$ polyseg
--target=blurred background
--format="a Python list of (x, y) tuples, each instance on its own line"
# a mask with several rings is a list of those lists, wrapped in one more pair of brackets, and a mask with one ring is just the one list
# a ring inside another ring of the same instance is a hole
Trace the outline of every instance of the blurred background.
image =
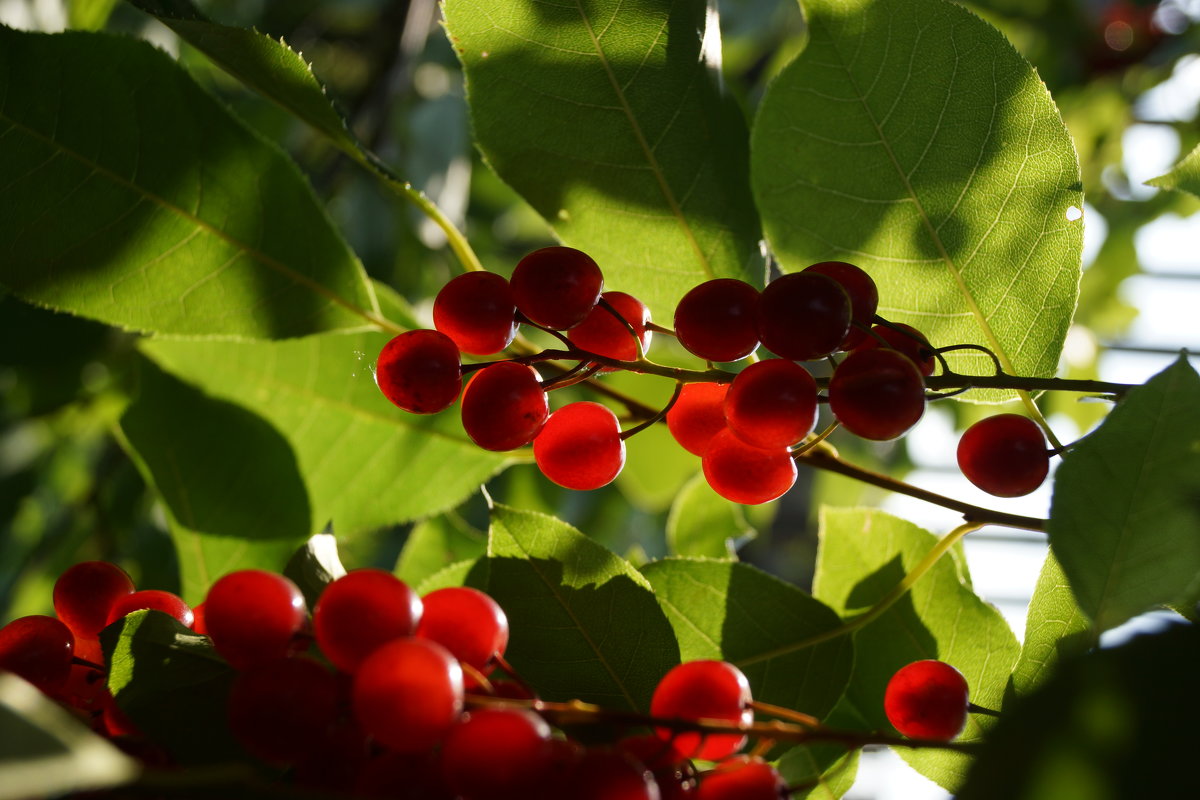
[[(1080, 302), (1061, 363), (1062, 376), (1139, 383), (1170, 363), (1182, 348), (1200, 352), (1200, 199), (1143, 185), (1166, 171), (1200, 142), (1200, 0), (987, 0), (964, 4), (1002, 30), (1039, 73), (1058, 104), (1079, 152), (1086, 196), (1084, 269)], [(143, 588), (176, 589), (179, 579), (174, 550), (155, 498), (109, 430), (132, 354), (132, 337), (97, 323), (36, 309), (0, 293), (0, 620), (49, 611), (51, 582), (70, 563), (96, 558), (121, 562)], [(552, 242), (546, 224), (482, 164), (471, 144), (460, 71), (432, 0), (211, 0), (197, 3), (213, 20), (279, 36), (306, 56), (363, 141), (439, 204), (468, 237), (487, 269), (507, 274), (524, 253)], [(437, 227), (292, 118), (238, 84), (144, 13), (116, 0), (0, 0), (0, 23), (28, 30), (99, 29), (148, 39), (179, 58), (192, 75), (266, 136), (295, 156), (371, 275), (394, 286), (426, 315), (434, 294), (458, 269)], [(569, 492), (548, 484), (530, 464), (515, 466), (493, 480), (488, 489), (497, 499), (557, 515), (635, 562), (664, 555), (670, 503), (699, 465), (649, 432), (630, 441), (630, 466), (615, 485), (590, 493)], [(940, 534), (955, 526), (954, 513), (832, 476), (802, 472), (798, 485), (779, 502), (737, 513), (729, 523), (742, 558), (806, 587), (812, 579), (819, 505), (878, 505)], [(851, 459), (953, 497), (1022, 514), (1047, 515), (1050, 487), (1008, 502), (984, 495), (960, 477), (953, 457), (958, 435), (971, 421), (998, 410), (949, 401), (933, 404), (916, 429), (900, 441), (878, 445), (835, 436), (834, 443)], [(802, 46), (805, 27), (797, 4), (788, 0), (719, 0), (727, 85), (751, 117), (766, 85)], [(1047, 548), (1042, 535), (990, 527), (967, 538), (966, 552), (977, 592), (998, 606), (1021, 637), (1026, 606)], [(885, 752), (869, 754), (851, 798), (937, 798), (946, 794)], [(1105, 405), (1064, 394), (1042, 402), (1061, 441), (1070, 442), (1089, 431), (1105, 413)], [(348, 566), (395, 566), (411, 526), (399, 526), (354, 544), (343, 556)], [(468, 536), (482, 535), (482, 502), (476, 499), (449, 517)], [(1109, 643), (1158, 621), (1151, 615), (1105, 635)], [(670, 387), (629, 387), (630, 392), (668, 395)], [(669, 345), (659, 342), (653, 356), (670, 361)]]

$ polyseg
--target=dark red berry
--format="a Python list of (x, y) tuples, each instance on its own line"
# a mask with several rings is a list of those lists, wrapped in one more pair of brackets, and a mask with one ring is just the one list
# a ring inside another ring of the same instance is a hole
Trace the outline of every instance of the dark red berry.
[[(642, 352), (648, 351), (653, 334), (645, 328), (650, 321), (650, 312), (646, 305), (631, 295), (621, 292), (612, 291), (601, 294), (602, 302), (595, 307), (582, 322), (569, 331), (568, 338), (576, 347), (596, 354), (623, 361), (633, 361), (639, 357), (638, 343), (640, 339)], [(614, 315), (614, 311), (621, 316), (621, 320)], [(622, 323), (622, 319), (629, 323), (629, 327)], [(630, 326), (636, 335), (630, 333)]]
[(441, 766), (446, 783), (465, 800), (515, 800), (527, 798), (542, 778), (552, 756), (550, 727), (540, 716), (526, 709), (508, 708), (484, 709), (473, 710), (451, 728), (443, 741), (441, 751)]
[(873, 335), (868, 336), (854, 348), (860, 350), (884, 347), (889, 347), (905, 354), (915, 363), (923, 376), (931, 376), (935, 370), (936, 362), (932, 347), (924, 335), (913, 327), (900, 323), (891, 323), (890, 326), (874, 325), (871, 330)]
[(761, 295), (759, 330), (763, 346), (785, 359), (804, 361), (823, 358), (839, 348), (849, 332), (851, 317), (851, 300), (837, 281), (822, 274), (806, 271), (782, 276), (768, 284)]
[(862, 438), (879, 441), (897, 438), (918, 422), (925, 409), (924, 381), (916, 365), (905, 355), (895, 350), (881, 349), (865, 349), (851, 352), (835, 369), (828, 388), (830, 409), (844, 428)]
[(141, 590), (128, 595), (123, 595), (114, 602), (109, 610), (108, 625), (138, 610), (151, 609), (165, 613), (174, 618), (183, 625), (190, 628), (194, 620), (194, 615), (190, 607), (178, 596), (169, 592), (157, 590)]
[(597, 304), (603, 289), (603, 277), (600, 268), (590, 256), (571, 247), (555, 246), (540, 249), (525, 256), (515, 267), (510, 282), (516, 306), (523, 315), (535, 324), (555, 330), (567, 330), (581, 323)]
[[(654, 691), (651, 702), (651, 714), (656, 717), (690, 720), (708, 719), (721, 720), (749, 725), (753, 720), (750, 687), (745, 675), (736, 667), (727, 662), (711, 660), (696, 660), (677, 665), (662, 678)], [(656, 732), (660, 738), (673, 740), (676, 749), (687, 757), (708, 760), (717, 760), (727, 757), (744, 745), (746, 737), (740, 734), (705, 734), (693, 731), (681, 732), (659, 727)]]
[(460, 800), (445, 783), (438, 759), (428, 752), (401, 753), (393, 752), (383, 752), (369, 759), (364, 765), (351, 794), (356, 797), (377, 798), (381, 800)]
[(230, 689), (227, 714), (231, 733), (251, 755), (270, 763), (292, 764), (307, 756), (323, 739), (338, 715), (338, 690), (333, 674), (314, 660), (297, 657), (260, 661), (240, 673)]
[(761, 504), (776, 499), (786, 493), (797, 480), (797, 466), (787, 448), (763, 449), (746, 443), (727, 428), (715, 437), (702, 457), (702, 466), (705, 477), (711, 488), (723, 497), (734, 502), (749, 505)]
[(661, 800), (661, 795), (650, 771), (626, 753), (616, 749), (600, 748), (590, 748), (585, 751), (573, 768), (566, 784), (571, 790), (570, 795), (558, 794), (550, 796), (557, 798), (570, 797), (580, 800)]
[[(485, 674), (495, 656), (502, 656), (508, 644), (509, 628), (507, 617), (497, 602), (484, 592), (468, 587), (446, 587), (429, 593), (422, 598), (423, 611), (416, 635), (438, 642), (460, 661)], [(471, 688), (477, 682), (465, 678), (465, 684)]]
[(509, 282), (501, 275), (484, 271), (471, 271), (457, 276), (444, 285), (435, 298), (433, 309), (434, 328), (452, 339), (460, 351), (476, 355), (491, 355), (505, 349), (512, 341), (517, 331), (516, 308)]
[(550, 416), (547, 394), (540, 384), (540, 377), (534, 369), (526, 365), (506, 361), (490, 365), (472, 375), (463, 391), (461, 406), (461, 417), (464, 430), (480, 448), (495, 451), (508, 451), (530, 444)]
[(388, 342), (379, 354), (375, 374), (376, 381), (383, 394), (394, 404), (410, 413), (427, 414), (436, 413), (452, 405), (459, 395), (462, 384), (461, 366), (458, 348), (450, 337), (437, 331), (422, 329), (401, 333)]
[(823, 274), (837, 281), (847, 293), (851, 302), (853, 323), (840, 348), (844, 350), (852, 349), (869, 337), (865, 329), (870, 326), (878, 308), (878, 289), (873, 279), (863, 270), (855, 265), (840, 261), (825, 261), (809, 266), (804, 272)]
[(303, 596), (297, 586), (283, 575), (262, 570), (250, 569), (228, 573), (216, 581), (208, 591), (205, 602), (205, 626), (216, 650), (235, 668), (243, 669), (255, 663), (280, 659), (288, 655), (294, 637), (307, 621), (307, 610)]
[(668, 429), (677, 442), (687, 451), (698, 456), (703, 456), (713, 438), (727, 427), (724, 404), (730, 384), (704, 383), (689, 383), (684, 385), (678, 398), (666, 416)]
[(14, 619), (0, 629), (0, 671), (8, 671), (20, 676), (50, 695), (61, 689), (70, 676), (74, 647), (74, 638), (69, 628), (61, 621), (53, 617), (42, 615), (32, 615)]
[(548, 479), (566, 488), (580, 490), (598, 489), (614, 480), (624, 466), (626, 453), (624, 441), (620, 437), (619, 423), (614, 413), (598, 403), (583, 401), (568, 404), (552, 414), (532, 444), (537, 466)]
[(736, 279), (722, 278), (704, 282), (690, 290), (678, 303), (674, 317), (675, 330), (680, 343), (693, 354), (710, 361), (729, 362), (745, 358), (759, 346), (759, 292), (752, 285)]
[(984, 491), (999, 497), (1018, 497), (1033, 492), (1043, 483), (1049, 471), (1049, 454), (1046, 441), (1041, 429), (1032, 419), (1016, 414), (999, 414), (978, 421), (965, 431), (957, 447), (957, 460), (963, 474), (975, 485)]
[(102, 561), (88, 561), (75, 564), (64, 571), (55, 582), (53, 593), (53, 602), (56, 616), (79, 638), (96, 639), (100, 631), (108, 623), (108, 613), (115, 599), (134, 593), (136, 587), (127, 573), (115, 564)]
[(672, 739), (665, 740), (654, 734), (622, 738), (616, 743), (617, 748), (630, 754), (650, 770), (659, 789), (662, 800), (688, 800), (695, 797), (698, 786), (697, 773), (694, 763), (684, 754), (679, 751)]
[(750, 365), (737, 375), (731, 385), (724, 404), (724, 413), (730, 429), (745, 442), (764, 449), (786, 448), (798, 442), (814, 429), (817, 416), (817, 385), (810, 373), (795, 362), (782, 359), (767, 359)]
[(394, 639), (375, 650), (359, 667), (354, 676), (352, 698), (354, 715), (363, 729), (385, 747), (404, 753), (425, 753), (438, 744), (460, 716), (463, 706), (462, 672), (458, 662), (445, 648), (429, 640), (411, 637)]
[(969, 704), (969, 687), (961, 673), (951, 665), (937, 660), (922, 660), (910, 664), (898, 670), (889, 682), (885, 691), (884, 708), (889, 721), (905, 737), (949, 741), (956, 737), (965, 725)]
[(392, 574), (381, 569), (365, 568), (351, 571), (326, 586), (314, 607), (313, 626), (317, 643), (324, 655), (341, 671), (352, 673), (376, 650), (391, 640), (414, 635), (421, 620), (423, 604), (420, 598), (408, 585)]
[(744, 755), (734, 757), (717, 764), (713, 770), (702, 775), (696, 800), (785, 800), (789, 796), (786, 783), (778, 771), (760, 757)]

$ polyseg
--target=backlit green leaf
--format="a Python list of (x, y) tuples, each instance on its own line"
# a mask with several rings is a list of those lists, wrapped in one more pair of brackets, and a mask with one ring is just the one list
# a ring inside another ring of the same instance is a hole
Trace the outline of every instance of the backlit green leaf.
[(1080, 610), (1060, 565), (1051, 551), (1047, 556), (1029, 605), (1024, 643), (1012, 677), (1014, 691), (1024, 695), (1048, 679), (1059, 660), (1065, 656), (1085, 651), (1094, 643), (1089, 618)]
[(716, 7), (701, 0), (571, 0), (561, 3), (530, 3), (523, 0), (449, 0), (443, 5), (450, 37), (464, 67), (476, 142), (490, 166), (544, 217), (564, 243), (585, 250), (599, 262), (611, 287), (635, 294), (648, 304), (657, 319), (669, 319), (679, 298), (695, 284), (714, 277), (732, 276), (761, 285), (765, 272), (757, 243), (760, 236), (749, 188), (746, 128), (740, 110), (719, 88), (720, 45)]
[[(770, 86), (754, 124), (751, 149), (754, 190), (767, 238), (786, 273), (826, 259), (847, 260), (867, 269), (879, 285), (881, 315), (918, 326), (936, 346), (972, 343), (989, 346), (1009, 371), (1024, 375), (1053, 376), (1075, 305), (1080, 273), (1083, 222), (1080, 172), (1072, 142), (1043, 83), (1004, 36), (963, 7), (941, 0), (802, 0), (809, 27), (806, 49)], [(955, 353), (950, 361), (960, 372), (991, 374), (991, 362), (980, 353)]]
[(1162, 188), (1188, 192), (1200, 198), (1200, 145), (1198, 145), (1169, 172), (1145, 182), (1149, 185)]
[(0, 137), (0, 282), (28, 301), (141, 331), (278, 339), (327, 330), (361, 327), (377, 312), (377, 301), (360, 263), (339, 235), (299, 170), (277, 147), (254, 134), (197, 85), (159, 49), (134, 39), (76, 32), (53, 35), (23, 33), (0, 27)]
[(454, 510), (422, 521), (414, 525), (406, 540), (394, 572), (400, 578), (413, 587), (440, 571), (450, 565), (484, 556), (486, 549), (486, 535), (469, 524)]
[(1099, 428), (1065, 453), (1056, 475), (1049, 527), (1050, 541), (1083, 611), (1091, 617), (1098, 631), (1107, 630), (1152, 607), (1193, 597), (1200, 583), (1200, 378), (1184, 357), (1126, 395)]
[(736, 560), (736, 547), (755, 536), (756, 532), (747, 521), (742, 506), (722, 498), (709, 485), (703, 474), (697, 474), (680, 492), (671, 508), (666, 527), (666, 537), (669, 550), (674, 555)]

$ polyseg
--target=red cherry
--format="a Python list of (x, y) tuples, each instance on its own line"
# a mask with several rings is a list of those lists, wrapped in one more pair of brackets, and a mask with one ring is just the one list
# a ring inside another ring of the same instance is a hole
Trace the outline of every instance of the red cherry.
[(603, 288), (603, 277), (600, 268), (592, 258), (581, 251), (566, 246), (555, 246), (540, 249), (524, 256), (514, 269), (510, 283), (517, 308), (527, 318), (538, 325), (555, 330), (567, 330), (581, 323), (597, 304)]
[(43, 615), (32, 615), (14, 619), (0, 629), (0, 671), (13, 672), (36, 686), (47, 694), (52, 694), (61, 689), (70, 676), (74, 649), (74, 638), (69, 628), (58, 619)]
[[(923, 376), (931, 376), (935, 370), (936, 362), (932, 347), (925, 336), (915, 328), (901, 323), (892, 323), (891, 326), (876, 325), (871, 328), (873, 335), (865, 338), (855, 349), (862, 350), (884, 347), (890, 347), (908, 356), (917, 366)], [(881, 344), (878, 339), (883, 339), (886, 344)]]
[[(633, 361), (639, 357), (638, 341), (640, 340), (642, 353), (649, 350), (653, 333), (645, 328), (650, 321), (650, 312), (647, 306), (635, 297), (626, 293), (613, 291), (603, 293), (601, 297), (611, 308), (598, 304), (581, 323), (572, 328), (567, 335), (569, 340), (577, 347), (592, 353), (623, 361)], [(616, 311), (634, 330), (636, 338), (622, 322), (611, 311)]]
[(800, 441), (815, 428), (817, 416), (817, 385), (810, 373), (795, 362), (782, 359), (767, 359), (750, 365), (737, 375), (731, 385), (724, 404), (724, 413), (730, 429), (746, 443), (765, 449), (786, 448)]
[(839, 349), (845, 350), (852, 349), (869, 337), (865, 329), (870, 326), (878, 307), (878, 289), (873, 279), (863, 270), (855, 265), (840, 261), (824, 261), (807, 267), (803, 272), (823, 274), (838, 282), (846, 292), (851, 302), (853, 323)]
[(512, 341), (517, 331), (516, 308), (509, 282), (501, 275), (483, 271), (472, 271), (457, 276), (442, 287), (434, 300), (433, 313), (435, 328), (451, 338), (460, 351), (476, 355), (491, 355), (505, 349)]
[(736, 279), (723, 278), (703, 282), (686, 293), (677, 305), (674, 317), (674, 326), (679, 342), (693, 354), (710, 361), (727, 362), (736, 361), (751, 354), (759, 346), (759, 292), (752, 285)]
[(551, 415), (533, 442), (534, 455), (538, 467), (547, 478), (565, 488), (580, 490), (598, 489), (614, 480), (624, 466), (626, 453), (618, 421), (614, 413), (598, 403), (583, 401), (568, 404)]
[(114, 602), (109, 611), (108, 624), (111, 624), (138, 610), (149, 609), (163, 612), (174, 618), (183, 625), (190, 628), (194, 620), (194, 615), (190, 607), (178, 596), (169, 592), (157, 590), (141, 590), (128, 595), (123, 595)]
[(806, 271), (782, 276), (768, 284), (761, 295), (759, 321), (759, 330), (763, 346), (785, 359), (804, 361), (822, 358), (839, 349), (849, 330), (851, 319), (851, 300), (838, 282), (832, 278), (815, 272)]
[(788, 491), (795, 482), (798, 474), (794, 459), (786, 448), (766, 449), (756, 447), (743, 441), (730, 429), (726, 429), (713, 438), (702, 459), (703, 472), (708, 483), (721, 496), (736, 503), (756, 505), (776, 499)]
[(321, 743), (338, 715), (338, 688), (332, 673), (315, 661), (298, 657), (259, 661), (240, 672), (231, 689), (228, 700), (228, 719), (231, 733), (252, 755), (269, 763), (282, 764), (296, 763)]
[(1049, 454), (1046, 441), (1041, 429), (1032, 419), (1016, 414), (999, 414), (978, 421), (965, 431), (957, 447), (957, 458), (961, 471), (974, 485), (993, 495), (1003, 497), (1016, 497), (1031, 493), (1043, 483), (1049, 471)]
[(75, 564), (64, 571), (55, 582), (53, 593), (53, 602), (56, 615), (78, 638), (95, 639), (108, 621), (108, 613), (113, 603), (119, 598), (133, 593), (136, 587), (127, 573), (117, 565), (102, 561), (88, 561)]
[(969, 707), (969, 687), (961, 673), (951, 665), (937, 660), (922, 660), (907, 665), (894, 674), (885, 689), (884, 710), (891, 724), (906, 737), (948, 741), (956, 737), (965, 725)]
[(293, 638), (307, 620), (307, 610), (303, 596), (297, 586), (283, 575), (262, 570), (251, 569), (232, 572), (218, 579), (208, 591), (204, 605), (204, 624), (216, 650), (236, 669), (244, 669), (254, 663), (279, 659), (288, 655)]
[(775, 768), (757, 756), (735, 756), (721, 762), (710, 772), (704, 773), (700, 780), (700, 790), (696, 795), (696, 800), (785, 800), (788, 796), (787, 783)]
[[(680, 664), (673, 668), (661, 679), (652, 696), (651, 713), (654, 717), (690, 720), (708, 719), (723, 720), (747, 725), (753, 722), (750, 687), (745, 675), (736, 667), (726, 662), (711, 660), (697, 660)], [(673, 740), (676, 749), (688, 757), (709, 760), (719, 760), (732, 754), (746, 742), (746, 736), (739, 734), (703, 734), (699, 732), (679, 732), (659, 727), (656, 732), (660, 738)]]
[(462, 671), (458, 661), (444, 648), (431, 640), (409, 637), (392, 640), (377, 649), (363, 661), (354, 675), (352, 697), (354, 715), (363, 729), (385, 747), (404, 753), (426, 753), (439, 743), (462, 713), (463, 703)]
[(604, 748), (593, 748), (584, 751), (572, 770), (566, 784), (571, 792), (568, 796), (562, 793), (549, 795), (554, 798), (571, 797), (581, 800), (661, 800), (661, 795), (650, 771), (626, 753), (619, 750)]
[[(509, 630), (507, 616), (497, 602), (484, 592), (468, 587), (447, 587), (429, 593), (422, 598), (423, 611), (416, 635), (438, 642), (460, 661), (485, 674), (494, 657), (503, 654), (508, 644)], [(476, 681), (464, 678), (468, 687), (474, 686)]]
[(324, 655), (340, 670), (352, 674), (376, 650), (391, 640), (414, 635), (421, 620), (423, 604), (419, 596), (405, 583), (390, 573), (379, 569), (365, 568), (351, 571), (326, 586), (316, 604), (313, 615), (313, 627), (317, 643)]
[(852, 351), (835, 369), (828, 388), (830, 409), (845, 429), (865, 439), (880, 441), (897, 438), (918, 422), (925, 410), (924, 381), (916, 365), (905, 355), (895, 350), (881, 349), (867, 349)]
[(473, 374), (462, 393), (461, 416), (464, 429), (477, 446), (487, 450), (498, 451), (512, 450), (530, 444), (550, 416), (547, 392), (541, 387), (539, 374), (527, 365), (505, 361), (490, 365)]
[(461, 367), (458, 348), (450, 337), (437, 331), (421, 329), (401, 333), (386, 344), (379, 354), (375, 374), (376, 382), (385, 397), (403, 410), (419, 414), (437, 413), (452, 405), (460, 393), (462, 384)]
[(441, 749), (441, 767), (447, 784), (465, 800), (515, 800), (528, 797), (540, 781), (552, 757), (551, 728), (540, 716), (526, 709), (497, 708), (472, 710), (447, 733)]
[(704, 383), (689, 383), (684, 385), (678, 398), (666, 416), (668, 429), (677, 442), (687, 451), (698, 456), (703, 456), (713, 438), (727, 427), (724, 404), (730, 384)]

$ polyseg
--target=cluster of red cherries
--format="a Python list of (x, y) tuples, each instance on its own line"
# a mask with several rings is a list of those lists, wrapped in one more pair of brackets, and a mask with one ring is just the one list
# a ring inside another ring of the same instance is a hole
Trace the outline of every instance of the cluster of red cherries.
[[(646, 304), (623, 292), (605, 292), (601, 268), (585, 252), (557, 245), (532, 252), (519, 261), (510, 280), (491, 272), (468, 272), (449, 281), (437, 295), (433, 309), (434, 329), (410, 330), (391, 339), (379, 354), (374, 375), (383, 394), (398, 407), (420, 415), (440, 412), (460, 400), (463, 429), (480, 448), (502, 452), (532, 444), (536, 463), (547, 478), (570, 489), (596, 489), (614, 480), (625, 464), (625, 439), (646, 427), (644, 423), (623, 431), (616, 415), (606, 406), (589, 400), (569, 403), (551, 413), (548, 392), (614, 369), (643, 371), (653, 331), (674, 335), (685, 349), (707, 362), (710, 370), (680, 375), (675, 396), (661, 414), (677, 443), (702, 459), (703, 474), (716, 492), (735, 503), (758, 504), (781, 497), (797, 480), (796, 458), (823, 435), (814, 434), (819, 403), (827, 402), (837, 425), (867, 440), (884, 441), (901, 436), (922, 418), (927, 400), (925, 377), (933, 375), (942, 356), (917, 329), (877, 317), (878, 291), (869, 274), (853, 264), (828, 260), (771, 281), (762, 292), (744, 281), (724, 277), (696, 285), (676, 305), (673, 331), (652, 325)], [(965, 475), (984, 491), (1010, 498), (1038, 488), (1048, 472), (1049, 451), (1041, 430), (1031, 418), (1004, 413), (978, 422), (961, 439), (958, 456)], [(462, 364), (462, 355), (491, 356), (510, 347), (522, 323), (553, 334), (567, 347), (495, 362)], [(566, 373), (544, 381), (532, 364), (553, 360), (576, 361)], [(835, 360), (825, 393), (802, 362)], [(710, 368), (750, 357), (761, 346), (776, 357), (754, 361), (735, 374)]]
[[(656, 685), (648, 717), (619, 717), (625, 736), (610, 744), (585, 746), (550, 724), (555, 708), (590, 709), (595, 721), (617, 722), (592, 706), (542, 703), (504, 660), (509, 632), (505, 611), (486, 593), (463, 587), (437, 589), (421, 597), (388, 571), (354, 569), (326, 586), (309, 615), (301, 591), (286, 576), (259, 570), (234, 571), (214, 583), (202, 604), (192, 609), (170, 592), (137, 591), (127, 573), (111, 563), (83, 562), (65, 570), (54, 586), (55, 616), (27, 616), (0, 627), (0, 668), (20, 675), (91, 723), (94, 729), (126, 744), (143, 738), (107, 692), (107, 671), (97, 638), (102, 628), (137, 610), (161, 612), (210, 639), (212, 647), (237, 672), (227, 702), (227, 729), (244, 750), (302, 788), (360, 796), (436, 800), (505, 800), (574, 797), (595, 800), (783, 800), (791, 791), (775, 767), (761, 757), (770, 743), (743, 754), (756, 707), (745, 674), (728, 662), (700, 659), (675, 666)], [(899, 732), (914, 738), (948, 742), (961, 732), (968, 712), (967, 686), (960, 673), (941, 661), (922, 661), (900, 669), (888, 687), (884, 710)], [(156, 754), (159, 765), (171, 764), (166, 754)], [(700, 771), (695, 761), (713, 762)]]

